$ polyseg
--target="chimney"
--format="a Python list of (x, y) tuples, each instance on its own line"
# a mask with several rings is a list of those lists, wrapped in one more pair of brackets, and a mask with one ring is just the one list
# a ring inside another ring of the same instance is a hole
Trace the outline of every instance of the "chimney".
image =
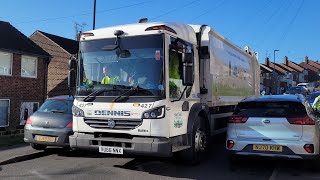
[(270, 62), (269, 64), (269, 58), (267, 56), (265, 59), (265, 65), (268, 66), (269, 66)]
[(288, 62), (288, 57), (286, 56), (284, 56), (284, 64), (286, 65), (290, 64)]
[(309, 64), (309, 61), (308, 56), (305, 56), (305, 63)]

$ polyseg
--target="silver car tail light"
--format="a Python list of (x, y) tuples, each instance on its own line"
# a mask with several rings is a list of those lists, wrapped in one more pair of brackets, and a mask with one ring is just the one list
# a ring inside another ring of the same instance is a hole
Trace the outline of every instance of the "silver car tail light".
[(304, 116), (306, 117), (301, 117), (287, 118), (287, 119), (290, 124), (303, 125), (315, 125), (315, 123), (313, 119), (308, 116)]
[(247, 117), (234, 115), (230, 117), (229, 116), (228, 123), (247, 123), (245, 122), (249, 119)]

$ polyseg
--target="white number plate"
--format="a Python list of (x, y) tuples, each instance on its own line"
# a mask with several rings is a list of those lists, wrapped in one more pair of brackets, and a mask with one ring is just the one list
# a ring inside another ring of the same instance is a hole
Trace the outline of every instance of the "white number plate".
[(117, 154), (123, 154), (123, 148), (115, 147), (103, 146), (99, 146), (99, 152), (102, 153)]

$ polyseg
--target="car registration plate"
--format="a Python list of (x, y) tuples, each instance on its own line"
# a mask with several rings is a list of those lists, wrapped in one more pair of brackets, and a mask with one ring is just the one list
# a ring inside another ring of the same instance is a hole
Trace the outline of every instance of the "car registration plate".
[(56, 142), (56, 137), (46, 136), (36, 135), (35, 138), (36, 141), (47, 142)]
[(117, 154), (123, 154), (123, 148), (116, 147), (104, 146), (99, 146), (99, 152), (102, 153)]
[(282, 152), (283, 150), (282, 151), (282, 146), (278, 145), (260, 145), (254, 144), (253, 146), (253, 150), (258, 151), (267, 151), (278, 152)]

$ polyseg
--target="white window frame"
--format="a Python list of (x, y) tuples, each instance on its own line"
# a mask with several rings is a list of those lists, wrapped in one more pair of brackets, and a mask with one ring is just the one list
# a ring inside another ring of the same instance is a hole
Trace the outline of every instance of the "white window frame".
[[(22, 55), (21, 58), (21, 77), (33, 78), (37, 78), (38, 63), (38, 58), (33, 56)], [(33, 76), (23, 75), (22, 70), (22, 62), (24, 57), (30, 58), (34, 59), (33, 58), (36, 60), (35, 67), (35, 75)]]
[(0, 125), (0, 127), (8, 127), (10, 123), (10, 103), (11, 105), (10, 99), (0, 99), (0, 101), (8, 101), (9, 102), (8, 109), (8, 116), (7, 125)]
[(6, 74), (0, 74), (0, 76), (12, 76), (13, 66), (13, 53), (6, 52), (4, 51), (0, 51), (0, 53), (6, 54), (10, 54), (11, 55), (11, 59), (9, 60), (11, 61), (10, 64), (10, 73)]

